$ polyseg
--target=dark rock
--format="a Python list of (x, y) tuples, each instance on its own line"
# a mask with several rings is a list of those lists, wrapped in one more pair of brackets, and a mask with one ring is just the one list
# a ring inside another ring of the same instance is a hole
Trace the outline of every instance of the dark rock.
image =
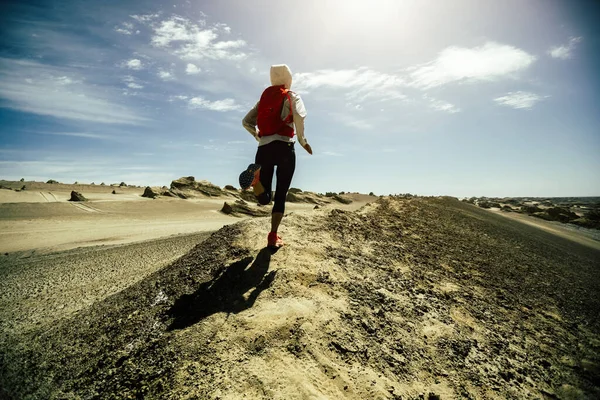
[(297, 188), (291, 188), (287, 191), (290, 193), (302, 193), (303, 191), (301, 189)]
[(293, 192), (288, 192), (288, 193), (286, 197), (286, 202), (299, 202), (302, 200)]
[(592, 229), (600, 229), (600, 221), (597, 221), (591, 220), (585, 217), (581, 217), (583, 218), (579, 218), (569, 221), (572, 224), (582, 227)]
[(213, 197), (225, 196), (229, 194), (223, 191), (220, 187), (213, 184), (207, 181), (196, 181), (193, 176), (179, 178), (171, 182), (171, 191), (181, 198), (187, 198), (194, 197), (194, 192), (196, 192), (206, 196)]
[(187, 199), (191, 196), (189, 196), (185, 193), (182, 191), (178, 189), (171, 189), (169, 191), (173, 197), (177, 197), (183, 199)]
[(441, 400), (441, 399), (440, 395), (436, 394), (432, 392), (431, 391), (428, 395), (427, 399), (430, 400)]
[(229, 215), (233, 214), (233, 207), (229, 204), (226, 202), (225, 202), (221, 210), (221, 212), (225, 213), (225, 214)]
[(590, 211), (585, 215), (585, 218), (592, 221), (600, 222), (600, 210), (598, 209), (594, 209)]
[(577, 214), (572, 212), (568, 209), (559, 207), (551, 207), (546, 210), (546, 212), (549, 216), (555, 220), (562, 222), (567, 222), (578, 218)]
[(227, 185), (223, 188), (226, 190), (237, 191), (238, 189), (231, 185)]
[(150, 198), (154, 199), (158, 197), (161, 194), (157, 188), (153, 188), (148, 186), (145, 189), (144, 194), (143, 192), (142, 197)]
[(319, 205), (315, 205), (313, 209), (319, 209), (320, 208)]
[(334, 194), (333, 199), (343, 204), (351, 204), (352, 202), (352, 200), (346, 197), (339, 195), (335, 195)]
[(479, 207), (487, 209), (492, 208), (501, 208), (500, 204), (497, 202), (482, 200), (477, 203), (477, 204)]
[(253, 192), (254, 191), (243, 190), (238, 193), (238, 194), (241, 199), (251, 202), (256, 202), (256, 197)]
[(542, 209), (534, 205), (522, 205), (521, 208), (521, 212), (527, 213), (528, 214), (532, 214), (544, 211)]
[(74, 191), (72, 191), (71, 194), (69, 201), (87, 201), (87, 200), (81, 193)]
[(549, 215), (545, 212), (541, 211), (543, 212), (538, 212), (531, 214), (533, 216), (537, 218), (543, 219), (549, 221), (553, 221), (554, 219)]
[(269, 214), (270, 211), (252, 207), (242, 200), (237, 200), (236, 202), (231, 204), (226, 201), (220, 211), (228, 215), (233, 215), (235, 216), (241, 214), (253, 216), (265, 216)]
[(189, 177), (183, 177), (178, 179), (171, 182), (171, 188), (184, 189), (193, 189), (195, 184), (195, 177), (191, 176), (187, 176)]
[(112, 194), (117, 194), (115, 190), (114, 191), (113, 189)]

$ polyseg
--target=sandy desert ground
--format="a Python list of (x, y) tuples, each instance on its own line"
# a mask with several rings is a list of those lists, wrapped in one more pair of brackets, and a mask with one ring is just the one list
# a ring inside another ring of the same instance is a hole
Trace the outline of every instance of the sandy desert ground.
[[(5, 398), (308, 399), (415, 399), (494, 398), (594, 399), (600, 397), (600, 251), (595, 241), (567, 230), (557, 232), (534, 226), (449, 198), (371, 198), (359, 195), (351, 205), (328, 205), (316, 210), (309, 204), (291, 204), (281, 232), (288, 244), (276, 253), (264, 247), (268, 218), (237, 218), (218, 213), (224, 199), (143, 199), (140, 188), (123, 188), (118, 195), (84, 192), (90, 201), (76, 206), (65, 201), (70, 191), (15, 192), (0, 198), (0, 221), (2, 225), (0, 271), (0, 396)], [(31, 202), (14, 200), (24, 194)]]
[[(190, 199), (186, 200), (163, 197), (155, 199), (141, 197), (145, 188), (33, 183), (27, 181), (27, 190), (19, 192), (0, 188), (0, 253), (35, 251), (39, 254), (88, 246), (123, 244), (175, 235), (214, 231), (225, 225), (239, 221), (239, 217), (230, 216), (219, 212), (224, 202), (233, 200), (225, 197)], [(349, 205), (337, 205), (345, 209), (355, 209), (365, 204), (370, 196), (355, 196), (356, 201)], [(72, 189), (82, 193), (89, 200), (85, 202), (68, 202)], [(313, 209), (314, 205), (303, 203), (288, 203), (288, 211)], [(15, 182), (12, 186), (16, 188), (23, 185)]]

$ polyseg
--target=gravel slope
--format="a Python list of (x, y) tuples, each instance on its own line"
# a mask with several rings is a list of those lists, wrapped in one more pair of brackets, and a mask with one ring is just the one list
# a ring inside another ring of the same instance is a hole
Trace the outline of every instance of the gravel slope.
[(37, 254), (33, 252), (12, 253), (8, 255), (0, 255), (0, 334), (20, 335), (32, 330), (46, 329), (57, 321), (66, 317), (130, 286), (177, 259), (211, 234), (209, 232), (190, 235), (183, 235), (120, 246), (102, 246), (83, 248), (51, 254)]

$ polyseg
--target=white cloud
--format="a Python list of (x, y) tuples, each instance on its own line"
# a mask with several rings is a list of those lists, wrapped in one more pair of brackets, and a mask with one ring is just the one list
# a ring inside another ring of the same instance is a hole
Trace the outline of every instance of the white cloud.
[(137, 70), (141, 70), (143, 66), (141, 60), (137, 59), (131, 59), (129, 60), (124, 62), (124, 66), (130, 69)]
[(453, 104), (438, 100), (434, 100), (436, 101), (431, 102), (430, 107), (434, 109), (434, 110), (446, 112), (452, 114), (460, 112), (461, 110)]
[(158, 70), (160, 71), (156, 74), (158, 75), (160, 79), (165, 80), (163, 81), (171, 80), (175, 79), (174, 75), (169, 71), (163, 70)]
[(128, 76), (124, 76), (122, 80), (125, 82), (127, 87), (133, 89), (142, 89), (145, 87), (144, 86), (138, 83), (137, 84), (136, 78), (130, 75), (126, 75)]
[(332, 89), (341, 89), (347, 91), (346, 96), (347, 100), (358, 101), (362, 101), (370, 97), (375, 97), (382, 100), (399, 99), (405, 99), (407, 97), (398, 89), (404, 85), (404, 80), (399, 76), (378, 72), (365, 67), (356, 69), (344, 70), (321, 70), (311, 73), (298, 73), (294, 75), (295, 89), (299, 92), (309, 92), (312, 90), (321, 88)]
[(492, 81), (515, 73), (528, 68), (537, 58), (518, 48), (493, 42), (488, 42), (482, 46), (473, 48), (449, 47), (440, 52), (436, 59), (427, 63), (407, 69), (410, 85), (422, 89), (427, 89), (459, 81)]
[(572, 52), (575, 48), (577, 44), (584, 38), (580, 37), (571, 37), (568, 44), (564, 45), (551, 47), (548, 53), (551, 57), (560, 59), (564, 60), (572, 58)]
[(172, 102), (176, 100), (187, 100), (188, 98), (188, 96), (182, 95), (177, 95), (175, 96), (170, 96), (169, 101)]
[(197, 74), (201, 72), (201, 68), (197, 67), (195, 64), (189, 63), (188, 63), (186, 67), (186, 74), (191, 75)]
[(145, 86), (135, 83), (131, 82), (127, 84), (127, 88), (128, 87), (132, 89), (143, 89), (144, 87)]
[(119, 33), (127, 35), (131, 35), (133, 32), (134, 27), (132, 23), (127, 22), (123, 22), (120, 26), (115, 27), (115, 31)]
[(196, 60), (204, 58), (219, 60), (223, 59), (232, 60), (240, 60), (246, 58), (247, 54), (240, 50), (247, 45), (244, 40), (224, 41), (216, 41), (219, 36), (217, 30), (229, 30), (219, 26), (212, 28), (204, 28), (204, 22), (199, 25), (193, 23), (187, 19), (176, 16), (162, 22), (154, 27), (154, 35), (151, 42), (155, 47), (168, 48), (173, 48), (173, 53), (184, 60)]
[(440, 111), (452, 114), (462, 111), (455, 105), (439, 99), (435, 99), (426, 94), (423, 96), (424, 100), (428, 102), (428, 106), (433, 110)]
[(217, 23), (216, 25), (215, 23), (215, 28), (224, 32), (228, 34), (231, 33), (231, 29), (227, 24), (221, 23)]
[(127, 107), (120, 105), (116, 97), (112, 96), (110, 90), (67, 77), (71, 71), (61, 67), (55, 67), (24, 60), (0, 59), (0, 97), (6, 100), (6, 107), (22, 111), (61, 118), (111, 124), (140, 124), (148, 120)]
[(100, 134), (85, 132), (64, 132), (38, 131), (37, 133), (47, 135), (67, 136), (72, 137), (76, 137), (92, 139), (109, 140), (119, 140), (118, 137)]
[(153, 14), (135, 15), (130, 15), (130, 17), (141, 23), (147, 23), (152, 21), (158, 18), (159, 16), (158, 12), (157, 14)]
[(205, 99), (201, 97), (193, 97), (188, 102), (188, 107), (195, 109), (205, 109), (213, 111), (223, 112), (230, 111), (239, 111), (242, 109), (240, 105), (236, 104), (235, 100), (229, 98), (221, 100), (214, 101), (210, 101)]
[[(56, 77), (55, 80), (56, 82), (61, 85), (68, 85), (76, 83), (81, 83), (81, 81), (77, 81), (72, 79), (69, 77), (66, 76)], [(28, 80), (31, 81), (31, 79)]]
[(517, 109), (531, 109), (535, 104), (544, 99), (545, 98), (534, 93), (522, 91), (518, 91), (516, 92), (508, 92), (505, 96), (499, 97), (494, 99), (495, 102), (501, 105), (511, 107)]

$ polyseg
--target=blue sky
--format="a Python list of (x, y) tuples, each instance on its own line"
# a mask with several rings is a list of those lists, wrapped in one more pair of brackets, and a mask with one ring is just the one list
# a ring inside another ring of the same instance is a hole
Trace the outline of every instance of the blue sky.
[(315, 153), (312, 157), (299, 148), (294, 186), (309, 190), (468, 196), (600, 196), (600, 34), (597, 22), (600, 6), (594, 1), (515, 0), (511, 1), (339, 1), (317, 0), (290, 2), (254, 1), (71, 1), (3, 2), (0, 10), (0, 179), (19, 179), (166, 185), (175, 178), (191, 175), (220, 185), (237, 184), (237, 174), (255, 158), (256, 142), (241, 126), (241, 120), (268, 84), (269, 65), (287, 63), (295, 74), (292, 89), (301, 94), (307, 109), (306, 136)]

